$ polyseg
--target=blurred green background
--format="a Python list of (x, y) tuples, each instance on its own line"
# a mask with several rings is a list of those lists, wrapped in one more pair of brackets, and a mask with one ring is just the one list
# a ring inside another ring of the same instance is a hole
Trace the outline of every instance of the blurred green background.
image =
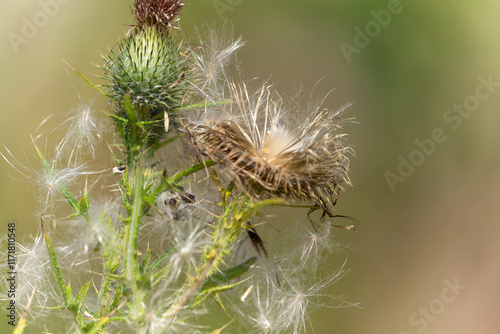
[[(359, 302), (362, 308), (321, 309), (313, 313), (311, 319), (317, 334), (330, 333), (411, 334), (415, 333), (494, 334), (500, 333), (500, 140), (500, 47), (500, 3), (492, 0), (396, 1), (362, 0), (273, 0), (191, 0), (184, 10), (181, 25), (185, 36), (192, 36), (195, 27), (205, 21), (219, 25), (226, 19), (234, 24), (235, 34), (243, 36), (248, 42), (239, 54), (245, 78), (271, 79), (286, 97), (299, 84), (308, 92), (321, 79), (314, 96), (321, 98), (331, 89), (336, 88), (325, 101), (324, 107), (338, 108), (348, 102), (356, 102), (345, 114), (359, 122), (347, 124), (348, 140), (357, 153), (351, 160), (352, 189), (341, 194), (336, 211), (356, 218), (362, 223), (356, 231), (335, 231), (338, 241), (351, 244), (353, 249), (348, 254), (348, 275), (331, 289), (330, 293), (345, 296), (350, 302)], [(5, 145), (18, 157), (33, 154), (29, 138), (45, 116), (64, 113), (78, 102), (78, 93), (87, 100), (95, 95), (92, 89), (67, 69), (62, 59), (91, 78), (107, 49), (122, 37), (132, 20), (128, 1), (108, 0), (60, 1), (58, 12), (40, 27), (33, 37), (15, 47), (9, 39), (9, 33), (21, 34), (24, 18), (31, 20), (48, 0), (0, 0), (0, 143)], [(2, 228), (11, 220), (18, 222), (18, 238), (38, 230), (38, 220), (34, 215), (34, 197), (30, 185), (11, 179), (7, 163), (0, 162), (0, 212)], [(387, 172), (398, 174), (401, 157), (418, 165), (390, 187)], [(446, 140), (431, 145), (429, 140), (436, 129), (442, 129)], [(465, 102), (471, 111), (460, 114), (450, 109)], [(341, 47), (358, 48), (347, 59)], [(416, 140), (427, 144), (427, 155), (415, 144)], [(478, 88), (483, 79), (493, 84)], [(0, 330), (7, 322), (2, 316)], [(450, 289), (449, 284), (459, 285), (458, 289)]]

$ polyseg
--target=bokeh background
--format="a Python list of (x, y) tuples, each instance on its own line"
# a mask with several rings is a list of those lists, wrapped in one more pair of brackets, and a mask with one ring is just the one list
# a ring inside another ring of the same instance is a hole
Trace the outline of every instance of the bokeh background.
[[(345, 114), (358, 122), (346, 124), (349, 142), (357, 153), (351, 160), (352, 189), (341, 194), (337, 208), (339, 214), (351, 215), (362, 223), (356, 231), (334, 231), (339, 242), (352, 245), (348, 255), (349, 274), (328, 292), (360, 303), (361, 308), (321, 309), (311, 314), (316, 333), (425, 334), (500, 334), (500, 96), (500, 19), (500, 4), (493, 0), (444, 0), (439, 2), (427, 0), (307, 0), (190, 0), (183, 13), (181, 24), (185, 36), (193, 36), (194, 27), (206, 21), (220, 26), (225, 20), (232, 22), (236, 35), (242, 35), (248, 42), (239, 54), (245, 78), (271, 79), (286, 97), (299, 85), (308, 91), (321, 80), (314, 91), (319, 99), (333, 88), (325, 102), (325, 107), (337, 108), (351, 101), (356, 102)], [(58, 12), (26, 42), (15, 47), (9, 39), (9, 33), (21, 34), (25, 18), (31, 20), (48, 0), (0, 0), (0, 141), (19, 157), (33, 154), (29, 137), (47, 115), (55, 114), (54, 120), (78, 103), (78, 94), (85, 99), (94, 97), (94, 91), (68, 70), (63, 60), (92, 78), (104, 52), (123, 36), (132, 20), (127, 0), (61, 0)], [(30, 185), (11, 179), (8, 164), (0, 160), (0, 217), (3, 237), (8, 221), (17, 221), (18, 238), (38, 230), (38, 220), (34, 214), (34, 196)], [(437, 128), (447, 137), (426, 156), (414, 141), (427, 142)], [(390, 186), (386, 173), (398, 174), (400, 159), (413, 160), (418, 166)], [(493, 84), (478, 91), (490, 94), (487, 98), (474, 100), (481, 77)], [(462, 115), (449, 110), (462, 103), (471, 103), (473, 111)], [(358, 50), (347, 57), (340, 46), (357, 46)], [(393, 9), (390, 20), (379, 11)], [(375, 16), (385, 17), (385, 24), (377, 23)], [(369, 39), (355, 36), (367, 30)], [(5, 320), (2, 316), (0, 327), (6, 334)]]

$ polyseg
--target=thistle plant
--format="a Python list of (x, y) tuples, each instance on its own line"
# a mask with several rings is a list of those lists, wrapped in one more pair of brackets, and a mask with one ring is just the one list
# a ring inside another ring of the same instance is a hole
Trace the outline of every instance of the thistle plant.
[[(331, 231), (335, 221), (334, 206), (340, 191), (350, 184), (348, 174), (350, 148), (346, 145), (342, 125), (343, 108), (333, 112), (323, 108), (321, 103), (311, 106), (289, 105), (266, 83), (253, 91), (245, 83), (231, 80), (229, 75), (235, 54), (244, 44), (240, 38), (234, 39), (226, 25), (219, 30), (210, 29), (195, 43), (185, 42), (177, 23), (184, 4), (178, 0), (136, 0), (131, 7), (136, 20), (125, 36), (103, 59), (101, 78), (105, 84), (97, 85), (75, 71), (112, 102), (107, 111), (119, 140), (110, 146), (114, 169), (90, 170), (103, 130), (92, 103), (85, 103), (75, 108), (61, 128), (67, 132), (53, 149), (41, 150), (36, 137), (33, 142), (39, 165), (24, 167), (8, 150), (2, 155), (16, 171), (38, 183), (43, 193), (39, 205), (41, 234), (31, 239), (31, 246), (20, 245), (21, 254), (17, 269), (26, 279), (20, 280), (18, 305), (28, 306), (16, 330), (21, 334), (25, 325), (50, 332), (53, 325), (46, 317), (59, 317), (55, 331), (71, 333), (304, 333), (311, 324), (308, 312), (317, 307), (335, 308), (352, 305), (341, 297), (326, 296), (323, 291), (346, 274), (343, 261), (338, 269), (326, 274), (321, 269), (325, 259), (340, 254), (344, 247), (334, 241)], [(296, 210), (299, 222), (290, 222), (282, 229), (270, 213), (279, 214), (285, 210)], [(316, 209), (323, 215), (314, 218)], [(33, 169), (40, 176), (31, 176)]]

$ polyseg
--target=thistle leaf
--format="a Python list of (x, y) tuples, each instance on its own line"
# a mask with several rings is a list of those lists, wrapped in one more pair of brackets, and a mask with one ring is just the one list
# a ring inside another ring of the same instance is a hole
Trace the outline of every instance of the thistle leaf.
[(179, 182), (186, 177), (196, 172), (205, 168), (206, 167), (210, 167), (216, 165), (216, 162), (215, 162), (211, 160), (206, 161), (198, 164), (188, 168), (176, 174), (170, 179), (170, 183), (177, 183)]
[(91, 282), (90, 280), (89, 282), (84, 285), (81, 289), (77, 297), (76, 302), (76, 311), (79, 313), (82, 308), (87, 296)]
[(45, 240), (46, 246), (49, 257), (49, 262), (58, 287), (65, 306), (69, 306), (73, 300), (72, 296), (66, 287), (60, 270), (55, 252), (52, 244), (48, 235), (44, 230)]
[[(252, 257), (246, 261), (234, 267), (225, 270), (221, 272), (214, 273), (207, 278), (200, 288), (203, 293), (209, 293), (215, 291), (216, 287), (240, 276), (247, 272), (256, 261), (257, 259), (256, 257)], [(240, 283), (236, 283), (238, 284), (231, 286), (231, 288), (235, 286)], [(221, 291), (228, 290), (222, 287), (224, 289)]]

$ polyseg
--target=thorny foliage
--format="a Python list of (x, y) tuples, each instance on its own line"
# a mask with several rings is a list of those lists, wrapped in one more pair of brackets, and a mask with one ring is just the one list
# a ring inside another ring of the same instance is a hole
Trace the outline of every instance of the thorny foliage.
[[(253, 92), (243, 83), (231, 81), (229, 74), (235, 54), (244, 44), (241, 38), (233, 38), (227, 25), (220, 30), (209, 29), (196, 43), (176, 42), (172, 28), (184, 4), (180, 1), (136, 0), (132, 8), (137, 21), (134, 29), (104, 61), (107, 92), (91, 84), (112, 100), (111, 118), (120, 141), (111, 146), (114, 166), (98, 172), (89, 172), (102, 138), (100, 121), (91, 102), (76, 107), (60, 128), (65, 132), (53, 150), (40, 150), (33, 139), (38, 162), (24, 167), (8, 149), (1, 155), (20, 175), (38, 186), (42, 233), (32, 239), (31, 246), (17, 245), (19, 285), (16, 300), (19, 306), (28, 306), (16, 333), (21, 333), (24, 325), (51, 328), (45, 317), (56, 314), (71, 320), (61, 321), (57, 329), (69, 333), (201, 333), (239, 330), (246, 333), (305, 333), (312, 324), (308, 312), (318, 307), (336, 308), (352, 305), (340, 297), (327, 296), (324, 291), (345, 275), (344, 260), (340, 261), (340, 269), (327, 273), (322, 270), (323, 260), (342, 248), (331, 236), (331, 220), (296, 229), (288, 221), (282, 233), (266, 209), (296, 206), (305, 219), (308, 210), (319, 209), (331, 217), (338, 192), (349, 183), (347, 154), (352, 150), (345, 144), (341, 115), (344, 110), (330, 111), (318, 104), (305, 108), (298, 106), (288, 107), (268, 83)], [(213, 324), (214, 306), (228, 315), (226, 324)], [(56, 201), (71, 209), (71, 213), (60, 216)], [(91, 187), (98, 181), (105, 186)]]

